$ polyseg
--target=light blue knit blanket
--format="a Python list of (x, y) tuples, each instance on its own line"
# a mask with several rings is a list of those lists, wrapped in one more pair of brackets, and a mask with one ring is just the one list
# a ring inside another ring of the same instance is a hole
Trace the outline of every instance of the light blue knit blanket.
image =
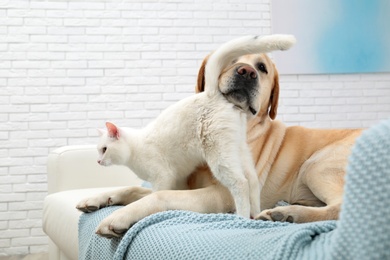
[(170, 211), (154, 214), (136, 223), (121, 240), (100, 238), (94, 232), (100, 221), (119, 207), (109, 207), (96, 212), (82, 215), (79, 222), (79, 259), (344, 259), (390, 259), (390, 189), (390, 119), (365, 131), (358, 140), (349, 159), (344, 198), (340, 220), (297, 224), (249, 220), (230, 214), (204, 214), (182, 211)]

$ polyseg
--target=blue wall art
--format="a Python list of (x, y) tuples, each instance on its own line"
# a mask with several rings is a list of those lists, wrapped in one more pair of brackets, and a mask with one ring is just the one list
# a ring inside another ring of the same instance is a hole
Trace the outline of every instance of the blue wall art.
[(272, 33), (284, 33), (295, 34), (298, 43), (291, 49), (285, 52), (274, 52), (273, 56), (279, 70), (283, 74), (361, 73), (384, 72), (390, 72), (390, 0), (384, 0), (293, 0), (272, 0), (271, 6)]

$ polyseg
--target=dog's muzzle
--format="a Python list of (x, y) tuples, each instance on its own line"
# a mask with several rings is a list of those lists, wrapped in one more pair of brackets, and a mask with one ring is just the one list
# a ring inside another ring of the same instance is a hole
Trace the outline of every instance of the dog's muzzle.
[(255, 69), (250, 66), (246, 65), (241, 65), (236, 68), (229, 86), (228, 91), (224, 94), (227, 100), (243, 110), (248, 111), (254, 115), (256, 115), (257, 111), (252, 104), (253, 104), (253, 99), (256, 98), (256, 94), (258, 91), (258, 75)]

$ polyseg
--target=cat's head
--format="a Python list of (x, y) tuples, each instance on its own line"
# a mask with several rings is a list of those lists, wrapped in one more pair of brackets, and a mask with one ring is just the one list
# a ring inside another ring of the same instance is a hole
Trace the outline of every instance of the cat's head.
[(126, 141), (123, 135), (125, 134), (123, 130), (112, 123), (108, 122), (106, 124), (106, 130), (98, 130), (100, 137), (100, 139), (97, 147), (98, 151), (98, 158), (97, 162), (103, 166), (118, 165), (125, 165), (130, 155), (130, 151), (129, 146)]

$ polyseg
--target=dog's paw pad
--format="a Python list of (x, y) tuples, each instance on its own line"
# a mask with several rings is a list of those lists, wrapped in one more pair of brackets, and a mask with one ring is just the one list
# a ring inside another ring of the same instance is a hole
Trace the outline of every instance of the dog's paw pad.
[(286, 222), (293, 223), (294, 223), (294, 218), (292, 216), (288, 216), (286, 220)]
[(95, 233), (100, 236), (108, 239), (116, 238), (119, 236), (116, 236), (110, 233), (104, 233), (100, 231), (102, 230), (97, 230)]
[(88, 206), (85, 208), (89, 211), (87, 212), (93, 212), (99, 209), (99, 207), (95, 206)]
[(117, 237), (121, 237), (129, 230), (125, 228), (116, 227), (112, 225), (111, 225), (107, 228)]
[(82, 212), (87, 213), (93, 212), (99, 209), (99, 207), (85, 204), (80, 204), (76, 206), (76, 209), (82, 211)]
[(278, 211), (274, 211), (276, 212), (272, 212), (270, 215), (273, 221), (283, 221), (284, 219), (284, 214)]
[(125, 229), (113, 229), (112, 231), (116, 234), (120, 236), (122, 236), (129, 230)]
[(88, 213), (88, 209), (85, 207), (81, 207), (77, 206), (76, 209), (81, 211), (85, 213)]
[(294, 219), (293, 216), (289, 215), (287, 216), (281, 212), (279, 211), (273, 211), (275, 212), (271, 212), (270, 216), (273, 221), (285, 222), (294, 223)]

